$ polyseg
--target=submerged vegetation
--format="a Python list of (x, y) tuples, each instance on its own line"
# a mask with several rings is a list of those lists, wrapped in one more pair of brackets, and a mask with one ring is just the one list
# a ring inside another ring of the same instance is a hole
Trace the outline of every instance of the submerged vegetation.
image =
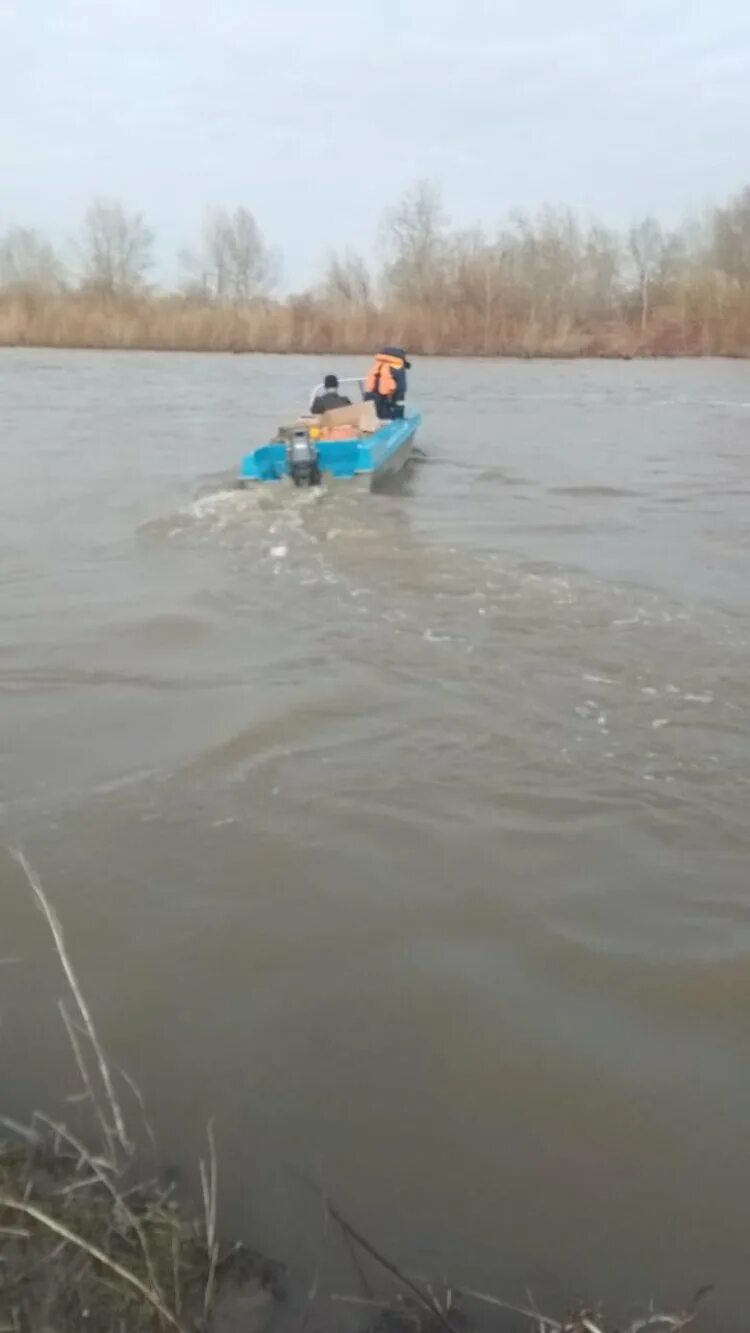
[(29, 229), (15, 228), (0, 238), (0, 345), (288, 352), (363, 353), (382, 340), (396, 342), (416, 353), (531, 356), (750, 355), (750, 189), (691, 223), (670, 231), (648, 217), (622, 234), (594, 223), (582, 224), (569, 210), (547, 208), (533, 216), (515, 213), (493, 230), (450, 227), (436, 188), (422, 182), (384, 217), (378, 259), (372, 267), (356, 254), (331, 257), (322, 280), (303, 293), (275, 297), (281, 265), (247, 209), (210, 214), (197, 247), (179, 256), (184, 278), (176, 292), (152, 286), (154, 238), (143, 217), (114, 202), (96, 201), (87, 212), (69, 265), (46, 238)]
[[(37, 1110), (27, 1126), (0, 1115), (0, 1333), (153, 1333), (156, 1329), (184, 1333), (259, 1333), (280, 1325), (281, 1269), (240, 1244), (222, 1245), (218, 1220), (218, 1164), (212, 1125), (207, 1126), (207, 1156), (199, 1164), (203, 1208), (195, 1217), (158, 1174), (144, 1183), (137, 1174), (136, 1140), (154, 1139), (140, 1093), (130, 1079), (110, 1066), (68, 953), (61, 925), (36, 874), (22, 853), (14, 853), (50, 930), (70, 995), (58, 1006), (81, 1081), (81, 1092), (72, 1099), (81, 1123), (74, 1128)], [(319, 1186), (308, 1182), (321, 1198), (325, 1240), (332, 1223), (351, 1261), (357, 1293), (322, 1293), (319, 1270), (283, 1325), (305, 1333), (468, 1333), (480, 1327), (491, 1333), (519, 1328), (539, 1333), (615, 1333), (602, 1310), (580, 1306), (560, 1320), (543, 1315), (530, 1296), (525, 1306), (513, 1305), (490, 1294), (437, 1283), (405, 1272), (346, 1219)], [(694, 1322), (706, 1288), (702, 1288), (682, 1314), (659, 1313), (654, 1307), (618, 1328), (621, 1333), (680, 1333)], [(124, 1114), (118, 1088), (122, 1078), (136, 1098), (141, 1112), (133, 1134)]]

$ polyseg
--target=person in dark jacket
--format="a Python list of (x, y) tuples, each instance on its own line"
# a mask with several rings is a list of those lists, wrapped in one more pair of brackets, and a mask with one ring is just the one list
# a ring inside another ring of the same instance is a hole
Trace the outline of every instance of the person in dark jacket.
[(339, 393), (339, 382), (336, 374), (329, 374), (325, 376), (324, 387), (324, 392), (316, 396), (312, 404), (311, 410), (313, 414), (318, 415), (335, 408), (351, 406), (351, 399)]

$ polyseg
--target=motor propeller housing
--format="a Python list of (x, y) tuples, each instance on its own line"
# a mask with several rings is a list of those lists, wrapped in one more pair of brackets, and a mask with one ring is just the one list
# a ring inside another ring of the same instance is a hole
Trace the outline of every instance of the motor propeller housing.
[(304, 487), (319, 485), (321, 481), (317, 444), (312, 438), (309, 428), (300, 426), (293, 429), (287, 448), (289, 472), (295, 486)]

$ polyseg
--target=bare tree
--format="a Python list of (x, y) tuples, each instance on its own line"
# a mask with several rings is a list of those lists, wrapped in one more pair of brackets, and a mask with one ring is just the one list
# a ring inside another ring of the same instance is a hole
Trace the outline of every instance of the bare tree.
[(98, 199), (91, 204), (85, 215), (78, 248), (82, 264), (82, 287), (107, 296), (125, 295), (139, 291), (145, 287), (146, 275), (153, 262), (153, 234), (140, 213), (128, 213), (118, 201)]
[(645, 332), (649, 319), (651, 287), (662, 268), (665, 251), (665, 241), (660, 225), (655, 219), (649, 217), (630, 229), (628, 240), (628, 247), (635, 266), (640, 297), (641, 315), (641, 330)]
[(59, 292), (63, 289), (65, 280), (64, 269), (52, 245), (33, 229), (15, 228), (7, 232), (0, 242), (0, 288), (7, 291), (49, 293)]
[(184, 251), (180, 259), (188, 275), (187, 292), (205, 299), (225, 303), (242, 304), (267, 293), (274, 285), (277, 268), (276, 257), (266, 245), (253, 214), (241, 206), (232, 213), (222, 210), (214, 211), (207, 219), (198, 251)]
[(371, 279), (366, 263), (360, 256), (347, 251), (342, 257), (333, 255), (330, 259), (320, 290), (323, 299), (335, 305), (354, 306), (368, 306), (372, 301)]
[(384, 218), (383, 229), (388, 259), (385, 272), (386, 287), (393, 296), (405, 303), (429, 305), (434, 303), (441, 282), (446, 243), (445, 226), (446, 222), (439, 189), (433, 182), (422, 180)]
[(732, 278), (744, 283), (750, 282), (750, 186), (725, 207), (717, 209), (714, 216), (713, 237), (713, 245), (716, 267)]
[(452, 335), (456, 343), (465, 343), (476, 351), (491, 352), (498, 325), (503, 320), (503, 295), (505, 289), (504, 256), (501, 246), (489, 241), (480, 228), (453, 234), (446, 244), (443, 265), (446, 275), (444, 296), (452, 316)]
[(584, 246), (582, 279), (583, 283), (582, 310), (586, 316), (594, 318), (609, 318), (616, 312), (622, 253), (621, 241), (618, 236), (600, 225), (594, 224), (589, 227)]

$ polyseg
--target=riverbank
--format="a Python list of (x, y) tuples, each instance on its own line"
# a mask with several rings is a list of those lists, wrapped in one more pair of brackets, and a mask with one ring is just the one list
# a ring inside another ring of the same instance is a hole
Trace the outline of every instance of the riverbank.
[[(97, 1333), (137, 1333), (168, 1329), (178, 1333), (283, 1333), (290, 1328), (319, 1333), (497, 1333), (526, 1328), (538, 1333), (609, 1333), (611, 1326), (600, 1308), (578, 1307), (561, 1320), (548, 1318), (530, 1304), (520, 1308), (486, 1293), (456, 1290), (447, 1283), (412, 1279), (377, 1249), (328, 1203), (328, 1215), (348, 1244), (362, 1294), (323, 1294), (317, 1281), (289, 1307), (282, 1268), (238, 1243), (223, 1246), (218, 1238), (216, 1204), (217, 1165), (211, 1135), (209, 1160), (200, 1164), (206, 1214), (197, 1218), (157, 1180), (132, 1184), (133, 1161), (115, 1163), (106, 1151), (92, 1151), (68, 1128), (37, 1112), (27, 1128), (4, 1120), (8, 1138), (0, 1141), (0, 1327), (8, 1333), (34, 1333), (42, 1329), (73, 1333), (89, 1328)], [(624, 1328), (622, 1333), (680, 1333), (694, 1322), (705, 1290), (698, 1291), (686, 1311), (675, 1315), (649, 1311)], [(368, 1262), (382, 1277), (371, 1285), (362, 1264)], [(376, 1296), (386, 1277), (389, 1295)]]
[[(265, 1333), (288, 1328), (344, 1333), (469, 1333), (475, 1329), (504, 1330), (531, 1327), (538, 1333), (607, 1333), (609, 1326), (601, 1310), (578, 1307), (561, 1321), (544, 1316), (533, 1304), (520, 1308), (486, 1293), (464, 1290), (407, 1274), (344, 1217), (327, 1197), (321, 1196), (323, 1214), (348, 1248), (358, 1294), (322, 1294), (318, 1271), (302, 1297), (286, 1305), (284, 1270), (239, 1242), (222, 1243), (218, 1216), (219, 1170), (212, 1124), (208, 1125), (206, 1154), (198, 1164), (203, 1207), (199, 1214), (184, 1204), (157, 1165), (149, 1179), (138, 1176), (139, 1167), (157, 1145), (138, 1089), (108, 1061), (68, 953), (62, 927), (35, 872), (22, 853), (14, 854), (49, 928), (68, 989), (68, 1000), (59, 1002), (60, 1015), (81, 1082), (81, 1092), (65, 1099), (76, 1106), (76, 1128), (36, 1110), (27, 1125), (0, 1116), (0, 1327), (4, 1333), (27, 1333), (45, 1328), (60, 1333), (80, 1333), (84, 1329), (130, 1333), (169, 1329), (179, 1333)], [(695, 1320), (704, 1288), (681, 1315), (648, 1312), (630, 1323), (624, 1333), (679, 1333)], [(120, 1101), (119, 1080), (123, 1077), (142, 1111), (137, 1125), (128, 1124)]]
[(61, 294), (0, 294), (0, 347), (338, 355), (369, 355), (374, 347), (392, 342), (407, 347), (412, 355), (575, 359), (582, 358), (624, 359), (718, 356), (744, 359), (750, 356), (750, 311), (741, 303), (716, 317), (669, 310), (655, 311), (646, 325), (626, 318), (595, 323), (519, 318), (505, 311), (490, 323), (459, 309), (418, 310), (370, 305), (340, 308), (314, 296), (291, 297), (284, 301), (261, 300), (241, 306), (209, 304), (174, 295), (135, 296), (105, 299), (77, 292)]
[[(80, 1079), (80, 1091), (64, 1100), (75, 1108), (74, 1126), (36, 1110), (26, 1125), (0, 1115), (0, 1328), (14, 1333), (53, 1328), (56, 1333), (79, 1333), (83, 1329), (136, 1333), (157, 1327), (182, 1333), (198, 1329), (261, 1331), (271, 1325), (274, 1305), (281, 1294), (281, 1269), (240, 1243), (223, 1244), (218, 1231), (218, 1166), (212, 1125), (208, 1125), (206, 1157), (198, 1163), (203, 1209), (198, 1215), (179, 1197), (161, 1165), (142, 1097), (132, 1081), (110, 1065), (70, 959), (60, 923), (35, 872), (20, 852), (15, 855), (36, 904), (47, 922), (67, 984), (68, 998), (59, 1003), (62, 1028)], [(126, 1086), (141, 1109), (136, 1124), (124, 1113), (121, 1092)], [(140, 1171), (150, 1158), (150, 1174)]]
[(99, 1149), (92, 1150), (64, 1125), (37, 1113), (28, 1127), (9, 1125), (6, 1140), (0, 1143), (0, 1327), (14, 1331), (52, 1329), (59, 1333), (79, 1333), (84, 1328), (132, 1333), (158, 1327), (183, 1331), (206, 1327), (260, 1331), (272, 1323), (276, 1298), (280, 1293), (278, 1269), (241, 1245), (221, 1247), (211, 1236), (212, 1219), (194, 1217), (159, 1180), (133, 1184), (133, 1160), (115, 1162)]

